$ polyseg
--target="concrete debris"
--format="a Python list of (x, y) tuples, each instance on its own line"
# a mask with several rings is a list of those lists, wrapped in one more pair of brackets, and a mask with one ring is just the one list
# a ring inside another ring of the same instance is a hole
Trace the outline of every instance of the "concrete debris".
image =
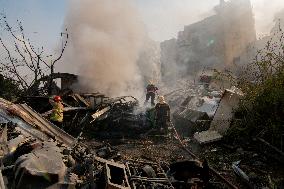
[(166, 98), (170, 105), (173, 110), (173, 121), (179, 133), (184, 137), (192, 137), (195, 132), (200, 132), (208, 130), (210, 126), (210, 123), (213, 118), (215, 114), (221, 99), (221, 96), (223, 92), (219, 90), (212, 87), (207, 83), (209, 86), (205, 85), (203, 81), (197, 84), (186, 81), (180, 81), (181, 85), (177, 85), (182, 89), (173, 91), (167, 93)]
[[(199, 99), (199, 104), (197, 109), (198, 111), (207, 113), (209, 117), (213, 117), (218, 107), (218, 106), (220, 99), (221, 98), (210, 97), (212, 98), (207, 97), (203, 97)], [(201, 102), (203, 103), (200, 103)]]
[[(128, 159), (120, 161), (121, 156), (111, 145), (107, 144), (90, 148), (86, 145), (51, 123), (26, 104), (13, 104), (1, 99), (0, 118), (1, 141), (0, 145), (1, 153), (1, 169), (0, 180), (1, 188), (35, 188), (39, 189), (48, 188), (104, 188), (109, 189), (113, 188), (122, 189), (148, 188), (159, 189), (165, 189), (174, 188), (170, 178), (180, 171), (177, 170), (173, 172), (173, 166), (167, 166), (152, 162), (134, 160)], [(131, 100), (126, 100), (124, 96), (123, 98), (112, 99), (100, 106), (94, 114), (88, 114), (92, 123), (97, 122), (102, 115), (107, 113), (112, 116), (113, 111), (118, 109), (123, 110), (124, 107), (132, 108), (134, 104)], [(203, 178), (196, 174), (197, 179), (186, 183), (194, 186), (198, 183), (203, 183)], [(179, 187), (185, 185), (177, 180), (173, 183)], [(92, 109), (77, 109), (74, 111), (91, 111), (95, 111)], [(171, 170), (171, 175), (167, 175), (166, 172)]]
[(215, 113), (212, 121), (211, 121), (209, 130), (194, 134), (194, 138), (201, 144), (203, 144), (217, 141), (221, 139), (222, 137), (230, 127), (232, 118), (234, 114), (234, 110), (238, 107), (239, 101), (240, 99), (243, 95), (241, 91), (235, 87), (233, 87), (233, 88), (229, 90), (225, 90), (218, 105), (218, 107)]
[(203, 144), (209, 143), (221, 140), (222, 139), (222, 135), (221, 135), (216, 131), (205, 131), (201, 132), (198, 132), (194, 134), (194, 138), (198, 143)]
[(103, 171), (101, 177), (105, 182), (103, 183), (99, 183), (98, 187), (100, 188), (100, 187), (108, 189), (130, 189), (130, 184), (129, 186), (128, 178), (126, 172), (126, 166), (123, 164), (121, 164), (109, 161), (106, 160), (98, 157), (95, 157), (95, 159), (97, 166), (102, 165), (102, 168), (101, 168)]
[(236, 88), (233, 89), (235, 90), (225, 90), (225, 91), (221, 99), (220, 103), (212, 121), (210, 126), (210, 130), (214, 130), (220, 133), (220, 134), (224, 134), (230, 126), (230, 124), (234, 114), (233, 112), (238, 106), (240, 98), (243, 96), (241, 92)]
[(178, 115), (180, 116), (187, 120), (195, 123), (196, 121), (201, 120), (208, 120), (209, 118), (206, 112), (201, 112), (193, 110), (187, 109), (183, 111)]
[(209, 129), (209, 117), (206, 112), (201, 112), (189, 109), (185, 109), (181, 112), (175, 112), (173, 115), (173, 119), (175, 123), (178, 133), (182, 133), (183, 138), (184, 137), (187, 137), (192, 136), (195, 132), (199, 131), (203, 131)]
[[(236, 108), (242, 94), (238, 89), (233, 88), (224, 92), (199, 85), (187, 83), (186, 88), (182, 90), (176, 90), (165, 95), (174, 111), (169, 135), (163, 135), (155, 132), (154, 109), (148, 108), (146, 112), (141, 108), (137, 99), (131, 96), (126, 96), (111, 98), (100, 93), (76, 94), (69, 92), (62, 95), (64, 110), (64, 120), (62, 126), (58, 127), (45, 118), (49, 116), (52, 107), (48, 104), (48, 97), (32, 96), (24, 98), (17, 105), (0, 98), (0, 131), (1, 135), (0, 142), (0, 188), (63, 188), (61, 187), (84, 189), (88, 188), (123, 189), (134, 189), (143, 188), (162, 189), (185, 188), (214, 188), (214, 179), (220, 180), (223, 184), (232, 188), (236, 188), (231, 182), (209, 165), (206, 160), (202, 163), (198, 162), (198, 157), (189, 149), (194, 140), (201, 144), (211, 143), (221, 140), (223, 135), (230, 126), (234, 108)], [(142, 138), (143, 145), (140, 157), (122, 155), (117, 147), (121, 142), (127, 148), (131, 146), (135, 149), (135, 143), (129, 142), (133, 140), (138, 141)], [(170, 151), (169, 156), (172, 160), (166, 159), (162, 156), (157, 160), (157, 155), (178, 141), (179, 139), (178, 152)], [(184, 149), (192, 159), (188, 159), (183, 156), (180, 160), (173, 158), (172, 153), (180, 153)], [(238, 164), (233, 164), (233, 170), (244, 178), (249, 178), (249, 183), (253, 182), (250, 176), (245, 177)], [(154, 153), (157, 140), (161, 145), (163, 150)], [(210, 154), (217, 154), (222, 151), (216, 147), (209, 150)], [(243, 152), (235, 152), (241, 155), (247, 154), (243, 149)], [(149, 135), (150, 131), (157, 135)], [(185, 140), (188, 145), (184, 146)]]
[[(56, 143), (50, 142), (44, 142), (41, 147), (38, 147), (29, 153), (21, 155), (22, 156), (17, 155), (17, 159), (14, 164), (15, 178), (15, 188), (45, 188), (56, 183), (60, 182), (64, 182), (64, 175), (65, 177), (67, 167), (65, 165), (63, 161), (63, 154), (60, 153), (60, 149), (56, 145)], [(15, 154), (20, 153), (16, 149)]]

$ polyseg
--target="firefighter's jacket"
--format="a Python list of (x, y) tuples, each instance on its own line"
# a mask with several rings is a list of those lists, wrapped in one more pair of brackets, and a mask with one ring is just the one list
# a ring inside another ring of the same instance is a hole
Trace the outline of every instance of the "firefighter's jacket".
[(63, 120), (63, 108), (64, 108), (62, 104), (59, 102), (53, 102), (52, 105), (53, 107), (52, 112), (50, 116), (50, 120), (58, 122), (62, 122)]
[(155, 93), (158, 89), (155, 85), (151, 84), (149, 84), (146, 89), (147, 90), (147, 94), (151, 93)]
[(157, 103), (155, 107), (156, 113), (156, 120), (159, 121), (169, 121), (170, 119), (170, 106), (166, 103)]

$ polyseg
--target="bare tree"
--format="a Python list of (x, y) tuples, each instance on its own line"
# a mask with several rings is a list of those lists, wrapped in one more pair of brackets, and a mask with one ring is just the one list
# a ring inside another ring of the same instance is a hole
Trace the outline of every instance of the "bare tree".
[(38, 90), (31, 87), (40, 85), (35, 85), (43, 78), (49, 75), (50, 78), (45, 86), (49, 94), (51, 93), (51, 90), (53, 79), (52, 75), (54, 74), (55, 68), (56, 63), (61, 59), (65, 50), (67, 46), (68, 41), (68, 37), (67, 28), (65, 33), (61, 33), (62, 46), (59, 54), (55, 55), (46, 55), (46, 54), (42, 45), (41, 48), (37, 48), (31, 43), (30, 39), (26, 37), (23, 26), (21, 22), (17, 20), (17, 24), (14, 28), (9, 24), (5, 15), (1, 14), (0, 17), (0, 27), (3, 31), (3, 34), (0, 33), (0, 46), (2, 46), (2, 50), (0, 49), (0, 53), (3, 50), (0, 54), (0, 68), (2, 73), (5, 77), (10, 78), (16, 81), (24, 91), (29, 91)]

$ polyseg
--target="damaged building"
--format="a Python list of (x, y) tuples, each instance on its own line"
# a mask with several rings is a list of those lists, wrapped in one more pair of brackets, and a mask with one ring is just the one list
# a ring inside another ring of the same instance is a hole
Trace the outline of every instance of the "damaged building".
[[(250, 0), (233, 0), (225, 2), (224, 0), (220, 0), (220, 4), (214, 8), (215, 12), (214, 15), (196, 23), (184, 27), (184, 30), (179, 32), (177, 39), (171, 39), (161, 43), (161, 62), (163, 78), (173, 78), (178, 75), (186, 76), (187, 75), (193, 75), (193, 76), (204, 68), (231, 68), (240, 63), (240, 57), (247, 49), (250, 44), (256, 40), (256, 34), (253, 15)], [(172, 68), (176, 68), (176, 73), (172, 72)], [(171, 69), (171, 73), (167, 71)]]
[(241, 54), (240, 58), (240, 62), (244, 65), (245, 65), (252, 62), (256, 59), (256, 55), (261, 55), (260, 52), (270, 51), (273, 50), (279, 52), (277, 53), (282, 52), (281, 44), (280, 44), (283, 40), (283, 36), (282, 32), (284, 25), (284, 10), (282, 10), (274, 15), (274, 23), (272, 28), (271, 29), (269, 34), (263, 37), (256, 40), (248, 46), (246, 51)]

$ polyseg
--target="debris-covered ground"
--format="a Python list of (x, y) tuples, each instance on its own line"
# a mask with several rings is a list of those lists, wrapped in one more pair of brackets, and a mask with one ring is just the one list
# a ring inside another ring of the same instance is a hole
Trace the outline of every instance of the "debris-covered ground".
[(260, 138), (255, 138), (255, 143), (235, 145), (224, 135), (231, 125), (233, 117), (233, 110), (242, 94), (235, 88), (223, 91), (210, 90), (201, 85), (190, 85), (182, 90), (178, 90), (168, 93), (166, 97), (172, 108), (172, 122), (169, 135), (157, 132), (151, 114), (152, 108), (139, 107), (139, 103), (137, 99), (131, 96), (111, 98), (99, 93), (85, 94), (66, 93), (62, 96), (64, 107), (64, 121), (61, 129), (48, 121), (48, 116), (52, 107), (48, 103), (48, 98), (41, 96), (32, 96), (23, 98), (17, 105), (1, 98), (0, 105), (1, 139), (1, 168), (0, 183), (2, 188), (60, 188), (64, 187), (73, 188), (160, 188), (266, 188), (281, 188), (283, 184), (283, 153)]
[[(204, 10), (196, 4), (172, 1), (170, 6), (161, 6), (155, 3), (146, 4), (122, 0), (81, 0), (60, 4), (48, 1), (37, 2), (35, 7), (30, 3), (18, 3), (0, 0), (1, 4), (0, 19), (0, 189), (185, 189), (221, 189), (225, 188), (284, 189), (284, 35), (283, 30), (284, 10), (280, 11), (281, 3), (276, 6), (247, 0), (222, 0), (208, 11), (197, 16), (193, 14)], [(186, 19), (186, 14), (191, 18), (205, 17), (199, 21), (186, 26), (175, 35), (167, 30), (181, 27), (182, 22), (190, 22), (196, 19)], [(51, 38), (53, 31), (59, 32), (55, 25), (64, 21), (57, 43)], [(29, 25), (37, 26), (25, 29), (23, 20), (28, 20), (29, 14), (32, 18)], [(258, 26), (266, 26), (267, 34), (263, 33)], [(15, 23), (11, 23), (14, 16), (19, 17)], [(261, 18), (257, 14), (266, 12)], [(58, 69), (68, 73), (58, 73)], [(268, 9), (269, 5), (277, 9)], [(207, 7), (212, 5), (202, 2)], [(41, 40), (47, 44), (39, 44)], [(44, 35), (40, 37), (41, 29)], [(195, 9), (200, 11), (189, 11)]]

